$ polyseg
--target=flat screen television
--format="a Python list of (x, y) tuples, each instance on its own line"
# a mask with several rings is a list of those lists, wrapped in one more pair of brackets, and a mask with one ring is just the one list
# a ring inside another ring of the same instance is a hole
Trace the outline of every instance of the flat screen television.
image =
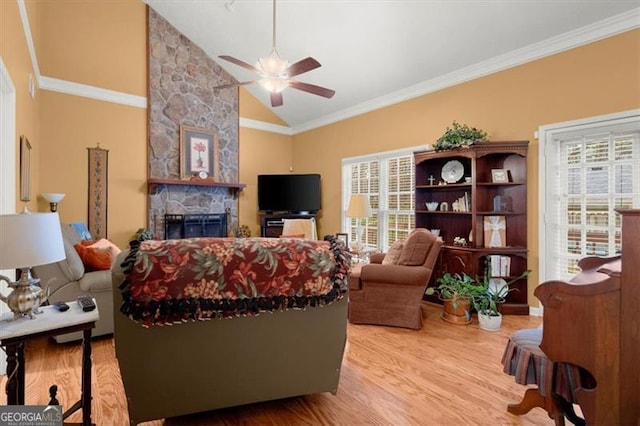
[(258, 175), (258, 207), (259, 211), (272, 212), (311, 213), (318, 212), (321, 208), (320, 174), (270, 174), (268, 175)]

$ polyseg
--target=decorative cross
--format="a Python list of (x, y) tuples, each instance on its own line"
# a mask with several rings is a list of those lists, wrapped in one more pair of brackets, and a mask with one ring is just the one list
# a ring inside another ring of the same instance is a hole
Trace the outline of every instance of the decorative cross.
[(436, 179), (432, 176), (434, 175), (430, 175), (430, 177), (428, 179), (430, 185), (433, 185), (435, 180)]

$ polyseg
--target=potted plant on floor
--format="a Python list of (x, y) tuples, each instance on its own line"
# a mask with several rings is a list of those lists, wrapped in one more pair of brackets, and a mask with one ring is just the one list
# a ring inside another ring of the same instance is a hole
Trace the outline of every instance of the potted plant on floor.
[(430, 295), (438, 293), (439, 297), (444, 303), (441, 318), (446, 321), (455, 324), (469, 324), (471, 321), (471, 307), (474, 299), (484, 293), (484, 288), (477, 284), (475, 280), (466, 274), (451, 274), (447, 272), (437, 280), (438, 287), (428, 287), (425, 294)]
[(482, 280), (478, 280), (478, 285), (482, 290), (473, 296), (472, 304), (478, 315), (479, 324), (480, 328), (489, 331), (496, 331), (500, 329), (502, 320), (502, 315), (499, 310), (499, 304), (504, 303), (508, 294), (513, 291), (517, 291), (517, 289), (508, 287), (514, 282), (529, 275), (530, 271), (526, 270), (519, 276), (507, 282), (498, 278), (493, 280), (486, 274)]

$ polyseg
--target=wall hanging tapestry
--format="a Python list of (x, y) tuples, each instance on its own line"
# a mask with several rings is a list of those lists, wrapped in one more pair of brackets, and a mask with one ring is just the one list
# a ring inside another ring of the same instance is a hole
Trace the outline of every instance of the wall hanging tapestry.
[(108, 182), (108, 150), (102, 149), (99, 145), (95, 148), (88, 148), (88, 167), (89, 171), (88, 182), (88, 223), (89, 231), (94, 239), (107, 238), (107, 204)]

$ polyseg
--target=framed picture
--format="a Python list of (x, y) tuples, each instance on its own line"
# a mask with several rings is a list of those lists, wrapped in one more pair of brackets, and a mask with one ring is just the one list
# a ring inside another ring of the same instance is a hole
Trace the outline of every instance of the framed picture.
[(180, 128), (180, 175), (181, 179), (189, 179), (195, 176), (202, 178), (212, 177), (215, 181), (218, 177), (218, 142), (217, 133), (212, 130), (204, 129), (181, 125)]
[(491, 170), (492, 174), (492, 182), (495, 183), (504, 183), (509, 182), (509, 177), (508, 170), (506, 169), (493, 169)]
[(31, 146), (28, 140), (25, 136), (20, 136), (20, 201), (30, 201), (30, 154)]
[(347, 248), (349, 247), (348, 242), (348, 234), (346, 233), (337, 233), (336, 235), (337, 239), (342, 241), (345, 245), (346, 249)]

